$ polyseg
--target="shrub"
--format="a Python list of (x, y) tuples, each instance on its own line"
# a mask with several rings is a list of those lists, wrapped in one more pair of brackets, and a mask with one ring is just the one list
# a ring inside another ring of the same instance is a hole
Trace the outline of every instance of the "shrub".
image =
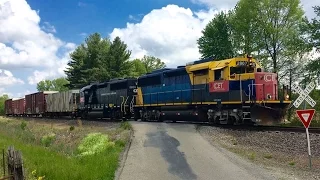
[(124, 122), (122, 122), (120, 126), (120, 128), (124, 129), (125, 130), (130, 130), (132, 128), (130, 123), (126, 121)]
[(70, 126), (69, 130), (72, 131), (76, 128), (74, 126)]
[(78, 150), (80, 153), (80, 155), (91, 155), (103, 152), (104, 151), (111, 147), (114, 147), (115, 143), (110, 141), (108, 136), (101, 133), (90, 133), (84, 138), (78, 148)]
[(25, 129), (27, 125), (27, 123), (23, 121), (22, 121), (20, 125), (21, 129), (24, 130), (25, 130)]
[(54, 140), (55, 140), (55, 135), (56, 134), (52, 133), (51, 134), (43, 136), (41, 139), (41, 144), (47, 147), (49, 147)]

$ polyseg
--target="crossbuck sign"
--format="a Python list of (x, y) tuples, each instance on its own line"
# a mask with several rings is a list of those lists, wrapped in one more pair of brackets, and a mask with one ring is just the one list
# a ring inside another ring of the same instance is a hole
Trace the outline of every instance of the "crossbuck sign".
[(312, 83), (308, 84), (305, 90), (301, 89), (298, 85), (294, 84), (293, 87), (294, 90), (300, 95), (296, 100), (293, 105), (297, 108), (301, 105), (301, 104), (305, 99), (313, 108), (316, 104), (316, 103), (309, 95), (309, 94), (315, 87), (316, 86), (314, 82), (310, 82)]

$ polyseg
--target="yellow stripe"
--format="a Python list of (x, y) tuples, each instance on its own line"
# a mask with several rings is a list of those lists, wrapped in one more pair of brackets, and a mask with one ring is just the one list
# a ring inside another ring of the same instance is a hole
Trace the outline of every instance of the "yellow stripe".
[[(187, 105), (192, 103), (188, 103), (184, 102), (186, 103), (166, 103), (152, 104), (136, 105), (135, 106), (135, 107), (150, 106), (170, 106), (183, 105)], [(208, 105), (217, 104), (217, 102), (194, 102), (191, 104), (197, 104), (202, 105), (200, 104)], [(241, 104), (241, 101), (223, 101), (225, 102), (221, 102), (221, 104)], [(280, 103), (280, 101), (278, 100), (276, 101), (256, 101), (256, 103), (263, 103), (261, 104), (265, 103), (267, 104), (270, 103)], [(290, 102), (292, 101), (283, 101), (283, 103), (288, 104), (292, 103)], [(250, 101), (245, 101), (246, 104), (250, 104), (252, 102)]]

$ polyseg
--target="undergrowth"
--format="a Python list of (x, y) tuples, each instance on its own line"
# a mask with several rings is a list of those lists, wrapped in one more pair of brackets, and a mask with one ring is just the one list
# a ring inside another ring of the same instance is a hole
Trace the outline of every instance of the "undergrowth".
[[(98, 126), (83, 127), (82, 123), (76, 127), (67, 125), (63, 130), (60, 126), (56, 128), (52, 125), (44, 124), (31, 123), (27, 121), (8, 120), (0, 119), (0, 150), (5, 149), (12, 145), (18, 150), (21, 150), (24, 161), (25, 168), (28, 175), (27, 179), (34, 179), (40, 177), (44, 177), (44, 179), (57, 179), (61, 180), (68, 179), (113, 179), (116, 170), (118, 166), (118, 159), (121, 152), (124, 148), (128, 139), (126, 130), (131, 129), (131, 125), (127, 122), (121, 123), (117, 128), (104, 133), (98, 131), (106, 132), (105, 127), (102, 131)], [(3, 172), (0, 162), (0, 178)]]

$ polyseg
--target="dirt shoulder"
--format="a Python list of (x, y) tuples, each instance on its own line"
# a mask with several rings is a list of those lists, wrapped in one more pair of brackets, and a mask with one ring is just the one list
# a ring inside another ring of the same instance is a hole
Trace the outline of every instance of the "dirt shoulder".
[(268, 132), (240, 131), (220, 128), (216, 127), (198, 126), (197, 131), (213, 145), (222, 147), (232, 152), (237, 154), (254, 163), (262, 166), (270, 170), (288, 174), (291, 177), (297, 177), (294, 179), (320, 179), (320, 135), (316, 134), (310, 134), (312, 159), (312, 169), (309, 168), (309, 161), (307, 152), (306, 133), (276, 132)]

